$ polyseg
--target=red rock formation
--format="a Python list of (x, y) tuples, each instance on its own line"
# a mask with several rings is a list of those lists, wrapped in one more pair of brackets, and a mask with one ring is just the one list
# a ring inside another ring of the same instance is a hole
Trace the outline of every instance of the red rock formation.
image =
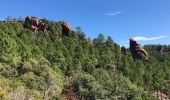
[(62, 34), (63, 32), (66, 36), (72, 29), (71, 26), (67, 23), (62, 21), (63, 22), (58, 22), (61, 24), (62, 28)]
[(130, 40), (130, 50), (133, 57), (134, 58), (140, 58), (138, 59), (142, 58), (146, 60), (147, 60), (149, 56), (147, 52), (143, 47), (138, 44), (137, 45), (136, 39), (135, 41), (132, 37)]
[(42, 19), (38, 19), (37, 17), (31, 16), (27, 16), (25, 19), (23, 26), (25, 28), (31, 29), (33, 31), (37, 32), (38, 31), (42, 31), (47, 32), (48, 26), (44, 23)]

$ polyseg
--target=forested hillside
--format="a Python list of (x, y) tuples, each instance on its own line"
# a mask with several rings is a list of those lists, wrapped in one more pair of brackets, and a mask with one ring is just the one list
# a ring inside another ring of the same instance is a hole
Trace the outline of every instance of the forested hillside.
[[(152, 94), (159, 91), (169, 96), (170, 96), (170, 51), (161, 53), (156, 49), (161, 45), (147, 45), (143, 47), (148, 51), (149, 55), (148, 60), (136, 59), (132, 57), (129, 49), (120, 46), (114, 42), (114, 37), (104, 37), (101, 33), (93, 40), (85, 36), (80, 27), (73, 31), (70, 31), (66, 34), (62, 32), (63, 28), (60, 23), (46, 20), (49, 27), (47, 32), (39, 31), (35, 33), (29, 29), (23, 28), (23, 21), (0, 21), (0, 100), (71, 100), (119, 100), (157, 100)], [(167, 44), (165, 48), (170, 48)]]

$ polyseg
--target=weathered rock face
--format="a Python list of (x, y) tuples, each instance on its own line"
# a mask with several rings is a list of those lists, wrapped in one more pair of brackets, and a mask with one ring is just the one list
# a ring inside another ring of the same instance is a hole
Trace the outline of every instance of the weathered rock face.
[(132, 37), (130, 40), (130, 51), (133, 57), (133, 58), (142, 59), (148, 60), (149, 55), (148, 54), (146, 50), (141, 46), (138, 44), (137, 45), (136, 39), (135, 41)]
[(31, 29), (31, 30), (36, 32), (37, 31), (42, 31), (46, 32), (48, 28), (48, 26), (44, 23), (42, 19), (38, 19), (37, 17), (29, 16), (28, 15), (25, 19), (23, 26), (25, 28)]

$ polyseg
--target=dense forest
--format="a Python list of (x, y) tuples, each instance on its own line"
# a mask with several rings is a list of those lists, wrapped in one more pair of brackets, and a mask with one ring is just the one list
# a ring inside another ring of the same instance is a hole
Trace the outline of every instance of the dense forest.
[[(85, 32), (82, 32), (81, 27), (78, 27), (74, 30), (68, 32), (67, 34), (63, 33), (61, 24), (57, 22), (45, 20), (49, 27), (48, 32), (39, 31), (35, 33), (29, 29), (23, 28), (23, 20), (13, 20), (11, 21), (1, 21), (0, 24), (0, 100), (71, 100), (156, 100), (159, 98), (152, 95), (155, 92), (160, 92), (170, 96), (170, 51), (161, 53), (156, 49), (161, 45), (145, 45), (144, 48), (148, 51), (149, 55), (148, 60), (138, 59), (133, 58), (128, 48), (122, 47), (116, 43), (114, 41), (110, 36), (106, 38), (103, 34), (99, 34), (95, 39), (91, 39), (85, 36)], [(163, 46), (167, 48), (170, 48), (168, 44)]]

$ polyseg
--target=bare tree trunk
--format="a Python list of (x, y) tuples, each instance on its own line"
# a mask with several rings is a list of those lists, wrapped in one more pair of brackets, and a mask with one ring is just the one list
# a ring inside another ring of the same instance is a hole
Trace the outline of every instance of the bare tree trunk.
[(56, 80), (55, 78), (53, 81), (52, 79), (51, 83), (50, 81), (48, 85), (47, 83), (47, 87), (44, 92), (43, 99), (44, 100), (48, 100), (48, 94), (50, 91), (53, 85), (55, 84)]
[(157, 99), (159, 99), (158, 93), (158, 89), (157, 92)]

